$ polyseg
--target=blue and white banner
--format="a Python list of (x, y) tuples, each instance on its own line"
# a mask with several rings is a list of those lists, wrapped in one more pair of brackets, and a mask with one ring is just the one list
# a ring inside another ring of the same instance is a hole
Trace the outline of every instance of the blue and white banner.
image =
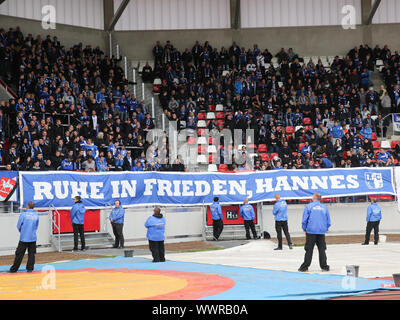
[(73, 203), (73, 196), (80, 195), (86, 208), (103, 208), (107, 203), (113, 205), (116, 199), (120, 199), (124, 207), (135, 206), (158, 205), (192, 205), (211, 204), (215, 196), (219, 197), (221, 203), (232, 204), (242, 203), (245, 197), (252, 203), (273, 200), (276, 193), (280, 194), (283, 199), (304, 199), (311, 198), (314, 193), (318, 192), (324, 197), (375, 194), (395, 194), (391, 168), (353, 168), (349, 169), (301, 170), (282, 170), (259, 172), (229, 173), (218, 173), (116, 172), (103, 173), (61, 172), (20, 172), (20, 199), (21, 207), (25, 208), (29, 201), (35, 201), (35, 208), (48, 208), (51, 204), (58, 208), (66, 209), (71, 207)]
[(399, 132), (400, 130), (400, 114), (392, 114), (393, 130), (397, 132)]
[(18, 200), (17, 193), (18, 195), (18, 186), (17, 182), (18, 178), (18, 172), (14, 171), (0, 171), (0, 201), (4, 201), (7, 200), (7, 202), (17, 202)]

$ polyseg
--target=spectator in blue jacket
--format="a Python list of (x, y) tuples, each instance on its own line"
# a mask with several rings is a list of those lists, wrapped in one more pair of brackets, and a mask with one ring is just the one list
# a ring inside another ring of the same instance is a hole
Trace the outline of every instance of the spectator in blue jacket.
[(214, 199), (214, 203), (210, 206), (210, 210), (213, 222), (213, 240), (217, 241), (219, 238), (223, 230), (223, 217), (221, 205), (218, 203), (219, 199), (220, 198), (216, 197)]
[(149, 241), (149, 247), (153, 257), (153, 262), (165, 262), (165, 251), (164, 247), (165, 231), (165, 227), (166, 221), (161, 212), (160, 208), (154, 208), (154, 214), (150, 217), (149, 217), (145, 223), (145, 227), (148, 229), (147, 233), (147, 237)]
[(120, 200), (116, 200), (115, 202), (115, 206), (112, 210), (109, 217), (112, 227), (115, 238), (115, 244), (114, 242), (113, 248), (124, 248), (124, 243), (123, 228), (125, 211), (121, 204)]
[(304, 261), (298, 271), (302, 272), (306, 272), (311, 264), (315, 244), (317, 245), (319, 253), (319, 260), (320, 266), (323, 271), (329, 271), (329, 265), (327, 265), (327, 259), (325, 251), (326, 247), (325, 234), (328, 230), (331, 224), (328, 208), (320, 202), (322, 196), (318, 193), (314, 193), (312, 200), (313, 202), (306, 206), (303, 214), (302, 223), (302, 228), (306, 235), (305, 252), (306, 250)]
[(11, 273), (17, 272), (20, 266), (24, 256), (27, 249), (28, 251), (28, 260), (26, 266), (27, 272), (32, 272), (34, 269), (35, 260), (36, 246), (37, 235), (36, 235), (39, 223), (39, 218), (38, 214), (34, 209), (34, 202), (28, 202), (27, 206), (27, 210), (20, 215), (17, 225), (17, 228), (20, 233), (20, 238), (18, 246), (15, 253), (15, 257), (14, 262), (9, 271)]
[(363, 245), (367, 245), (369, 244), (370, 236), (372, 229), (374, 229), (374, 244), (377, 245), (379, 241), (379, 225), (382, 218), (382, 211), (378, 204), (376, 202), (376, 198), (371, 198), (371, 203), (368, 207), (367, 212), (367, 217), (366, 219), (367, 223), (365, 239), (364, 243), (361, 244)]
[(71, 209), (70, 212), (71, 219), (73, 228), (74, 238), (74, 246), (73, 251), (78, 251), (78, 234), (79, 232), (81, 243), (81, 250), (84, 251), (88, 249), (89, 248), (85, 246), (84, 225), (84, 218), (86, 210), (83, 204), (80, 196), (76, 196), (74, 199), (74, 204)]
[(239, 214), (243, 219), (246, 232), (246, 239), (251, 239), (249, 229), (251, 229), (253, 236), (254, 239), (258, 239), (254, 223), (255, 215), (254, 209), (253, 206), (248, 203), (248, 198), (244, 199), (244, 204), (240, 207)]
[(368, 123), (361, 129), (360, 133), (364, 140), (365, 139), (371, 140), (372, 136), (372, 130), (369, 124)]
[(284, 233), (289, 247), (291, 249), (293, 248), (290, 236), (288, 229), (287, 203), (285, 200), (280, 199), (280, 195), (276, 194), (275, 196), (276, 202), (273, 207), (273, 213), (275, 221), (275, 227), (277, 234), (278, 243), (278, 247), (273, 250), (282, 250), (282, 229)]
[(337, 139), (341, 140), (343, 138), (344, 134), (344, 132), (342, 126), (336, 121), (335, 120), (334, 125), (331, 130), (330, 134), (334, 139), (335, 142)]

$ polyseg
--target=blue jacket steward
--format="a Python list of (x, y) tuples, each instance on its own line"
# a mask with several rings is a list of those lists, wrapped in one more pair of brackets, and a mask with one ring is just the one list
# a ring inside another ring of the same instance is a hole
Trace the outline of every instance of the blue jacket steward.
[(217, 202), (215, 202), (210, 206), (210, 210), (212, 217), (213, 220), (218, 220), (223, 219), (222, 209), (220, 204)]
[(162, 214), (158, 214), (160, 215), (154, 215), (148, 218), (144, 226), (148, 229), (147, 234), (147, 238), (152, 241), (164, 241), (165, 237), (164, 235), (165, 231), (165, 226), (166, 222), (165, 219)]
[(253, 206), (249, 204), (245, 204), (240, 207), (239, 215), (245, 220), (254, 220), (255, 218), (255, 214)]
[(31, 209), (28, 209), (20, 215), (17, 225), (17, 227), (20, 233), (20, 241), (23, 242), (36, 242), (37, 238), (36, 234), (39, 222), (39, 218), (38, 214), (35, 210)]
[(124, 218), (125, 210), (121, 206), (117, 208), (116, 207), (112, 209), (111, 213), (110, 214), (109, 218), (113, 220), (112, 224), (113, 223), (120, 224), (124, 223)]
[(366, 221), (369, 222), (373, 222), (380, 221), (382, 218), (381, 209), (378, 204), (374, 203), (372, 203), (372, 204), (368, 206), (367, 213), (367, 217)]
[(320, 201), (314, 201), (306, 206), (303, 214), (302, 225), (303, 230), (309, 234), (325, 234), (328, 230), (331, 225), (330, 217), (328, 209), (325, 205), (321, 204)]
[(273, 214), (276, 221), (286, 221), (288, 220), (287, 213), (287, 204), (285, 200), (281, 200), (280, 198), (274, 205), (273, 210)]
[(86, 209), (85, 208), (82, 202), (76, 202), (72, 207), (70, 212), (71, 218), (72, 223), (77, 224), (84, 224), (84, 217)]

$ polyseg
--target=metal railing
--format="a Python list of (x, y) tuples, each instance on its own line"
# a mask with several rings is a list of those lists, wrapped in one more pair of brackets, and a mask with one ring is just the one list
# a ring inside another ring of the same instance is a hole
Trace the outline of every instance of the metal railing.
[(109, 216), (112, 210), (112, 206), (108, 201), (105, 205), (105, 210), (110, 209), (110, 212), (109, 213), (105, 212), (105, 216), (103, 222), (103, 229), (102, 227), (103, 232), (108, 232), (107, 227), (107, 223), (109, 219)]
[(129, 81), (129, 89), (135, 96), (138, 101), (144, 101), (146, 108), (146, 112), (150, 113), (155, 123), (156, 128), (162, 128), (163, 131), (168, 131), (168, 122), (159, 103), (159, 99), (153, 94), (153, 84), (144, 84), (140, 75), (140, 68), (144, 67), (142, 66), (139, 61), (132, 61), (125, 55), (120, 46), (113, 38), (112, 34), (109, 35), (110, 49), (110, 57), (114, 56), (118, 60), (120, 60), (126, 79)]
[[(61, 252), (61, 225), (60, 214), (56, 207), (54, 205), (50, 205), (49, 212), (51, 220), (51, 235), (53, 238), (54, 228), (57, 230), (58, 234), (58, 252)], [(54, 216), (56, 216), (56, 219), (54, 219)], [(57, 222), (58, 219), (58, 224)]]

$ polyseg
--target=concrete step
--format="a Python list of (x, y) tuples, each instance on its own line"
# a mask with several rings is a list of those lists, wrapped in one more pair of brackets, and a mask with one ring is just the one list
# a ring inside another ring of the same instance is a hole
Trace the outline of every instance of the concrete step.
[[(93, 233), (85, 233), (85, 238), (86, 246), (89, 246), (91, 248), (100, 248), (105, 247), (103, 248), (111, 247), (114, 242), (113, 237), (109, 233), (103, 232), (97, 232)], [(60, 240), (57, 234), (53, 234), (51, 238), (52, 243), (58, 250), (60, 242), (61, 251), (72, 250), (74, 245), (74, 237), (72, 233), (60, 234)]]
[[(237, 225), (233, 226), (229, 225), (225, 225), (219, 239), (222, 240), (245, 240), (246, 236), (245, 229), (243, 225)], [(205, 230), (205, 238), (209, 241), (213, 239), (213, 227), (209, 226), (207, 226)], [(257, 235), (261, 236), (261, 228), (258, 224), (255, 227)], [(250, 232), (250, 233), (252, 237), (251, 230)]]

